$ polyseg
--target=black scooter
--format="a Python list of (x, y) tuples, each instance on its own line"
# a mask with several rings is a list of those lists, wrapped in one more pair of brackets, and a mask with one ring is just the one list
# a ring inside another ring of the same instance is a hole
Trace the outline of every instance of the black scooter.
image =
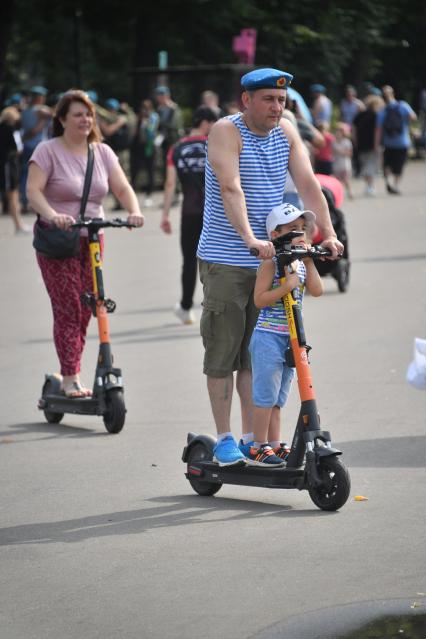
[(43, 411), (48, 423), (60, 423), (65, 413), (84, 415), (95, 415), (102, 416), (106, 430), (110, 433), (119, 433), (124, 426), (126, 411), (124, 399), (124, 390), (121, 369), (114, 367), (109, 334), (109, 326), (107, 314), (115, 311), (116, 303), (105, 297), (99, 239), (99, 230), (106, 227), (119, 228), (131, 228), (135, 226), (122, 219), (104, 220), (95, 218), (76, 222), (72, 228), (88, 228), (89, 245), (93, 279), (93, 293), (85, 293), (82, 297), (82, 301), (91, 308), (93, 316), (97, 317), (100, 345), (94, 380), (92, 397), (83, 398), (67, 398), (61, 388), (62, 377), (58, 374), (46, 374), (42, 390), (42, 395), (38, 403), (38, 408)]
[[(332, 446), (330, 432), (322, 429), (317, 409), (308, 356), (311, 347), (307, 345), (301, 311), (292, 292), (284, 296), (283, 300), (290, 333), (290, 347), (286, 353), (286, 365), (296, 368), (301, 405), (300, 411), (287, 462), (284, 468), (271, 468), (243, 464), (222, 467), (213, 461), (213, 449), (217, 440), (212, 436), (189, 433), (182, 457), (187, 466), (186, 476), (195, 492), (203, 496), (211, 496), (218, 492), (223, 484), (233, 484), (262, 487), (307, 490), (314, 504), (323, 510), (334, 511), (346, 504), (350, 491), (350, 479), (348, 471), (339, 459), (341, 452)], [(302, 246), (292, 246), (291, 241), (304, 233), (297, 231), (293, 231), (278, 238), (274, 242), (281, 281), (285, 280), (284, 267), (290, 265), (294, 260), (309, 257), (316, 260), (330, 255), (329, 251), (315, 245), (307, 249)]]

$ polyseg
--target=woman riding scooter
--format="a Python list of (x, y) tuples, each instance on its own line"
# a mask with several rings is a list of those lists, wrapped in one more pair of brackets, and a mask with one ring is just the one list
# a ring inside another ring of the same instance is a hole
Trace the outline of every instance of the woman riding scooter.
[[(110, 148), (100, 142), (101, 138), (96, 122), (94, 105), (83, 91), (73, 90), (64, 94), (58, 103), (53, 121), (53, 138), (38, 145), (30, 159), (27, 193), (31, 208), (40, 216), (42, 224), (55, 226), (66, 231), (77, 219), (85, 177), (88, 153), (88, 144), (92, 144), (94, 151), (94, 163), (92, 180), (85, 218), (105, 218), (101, 202), (110, 189), (128, 212), (127, 222), (140, 228), (145, 223), (136, 195), (128, 182), (116, 156)], [(80, 253), (76, 256), (63, 259), (53, 259), (36, 252), (37, 259), (52, 306), (54, 321), (54, 341), (60, 363), (62, 379), (61, 388), (67, 398), (79, 398), (88, 397), (93, 393), (80, 382), (80, 364), (92, 309), (82, 303), (81, 295), (93, 289), (87, 231), (83, 228), (80, 239)], [(103, 236), (100, 243), (103, 252)]]

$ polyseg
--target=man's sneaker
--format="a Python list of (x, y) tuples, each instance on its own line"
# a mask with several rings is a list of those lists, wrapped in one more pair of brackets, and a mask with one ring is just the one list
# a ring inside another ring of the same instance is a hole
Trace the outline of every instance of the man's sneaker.
[(244, 456), (239, 449), (236, 442), (232, 436), (227, 436), (220, 440), (215, 446), (213, 450), (214, 455), (213, 460), (217, 462), (220, 466), (240, 465), (245, 464), (246, 460)]
[(287, 462), (287, 459), (291, 451), (291, 449), (288, 445), (288, 444), (282, 442), (279, 447), (273, 448), (273, 453), (283, 461)]
[(242, 454), (246, 457), (248, 456), (250, 452), (250, 448), (253, 446), (254, 442), (252, 441), (246, 444), (244, 444), (243, 439), (240, 439), (238, 445), (238, 447)]
[(281, 467), (285, 466), (285, 461), (284, 461), (274, 454), (273, 449), (269, 445), (265, 444), (258, 448), (251, 446), (249, 453), (246, 458), (248, 464), (256, 466), (275, 467)]
[(178, 301), (175, 305), (174, 310), (175, 315), (180, 319), (183, 324), (188, 325), (194, 324), (196, 321), (195, 315), (192, 309), (186, 310), (182, 308), (180, 303)]
[(386, 186), (387, 192), (390, 194), (400, 195), (400, 191), (395, 187), (391, 186), (387, 181)]

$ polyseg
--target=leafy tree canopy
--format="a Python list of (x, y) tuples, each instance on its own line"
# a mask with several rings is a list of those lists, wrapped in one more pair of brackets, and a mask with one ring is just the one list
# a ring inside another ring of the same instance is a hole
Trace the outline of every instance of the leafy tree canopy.
[[(132, 0), (92, 0), (88, 2), (69, 0), (9, 0), (8, 6), (0, 9), (0, 34), (3, 45), (0, 49), (0, 79), (3, 95), (41, 82), (57, 93), (77, 84), (86, 89), (96, 89), (103, 99), (111, 96), (133, 101), (138, 91), (137, 77), (132, 72), (135, 68), (156, 66), (160, 49), (167, 51), (170, 65), (213, 65), (237, 62), (232, 46), (232, 39), (242, 28), (251, 27), (257, 30), (256, 64), (288, 69), (295, 77), (294, 87), (306, 93), (310, 82), (322, 82), (335, 97), (341, 96), (343, 83), (352, 82), (361, 90), (365, 82), (390, 83), (409, 99), (416, 99), (419, 89), (423, 87), (423, 70), (420, 66), (426, 57), (426, 3), (419, 0), (374, 0), (302, 0), (164, 0), (148, 3)], [(219, 92), (230, 93), (229, 76), (208, 77)], [(194, 80), (198, 91), (202, 84), (199, 75), (196, 83), (193, 76), (179, 76), (179, 89), (184, 90)], [(190, 102), (194, 98), (190, 92), (185, 95)]]

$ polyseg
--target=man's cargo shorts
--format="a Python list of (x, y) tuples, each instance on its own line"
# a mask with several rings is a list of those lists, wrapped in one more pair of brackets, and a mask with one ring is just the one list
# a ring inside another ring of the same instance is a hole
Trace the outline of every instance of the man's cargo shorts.
[(256, 277), (256, 269), (231, 266), (199, 260), (200, 279), (203, 285), (204, 296), (200, 330), (205, 350), (203, 371), (206, 375), (217, 378), (227, 377), (234, 371), (244, 369), (251, 370), (250, 356), (248, 348), (253, 330), (257, 321), (258, 311), (254, 304), (253, 294)]

